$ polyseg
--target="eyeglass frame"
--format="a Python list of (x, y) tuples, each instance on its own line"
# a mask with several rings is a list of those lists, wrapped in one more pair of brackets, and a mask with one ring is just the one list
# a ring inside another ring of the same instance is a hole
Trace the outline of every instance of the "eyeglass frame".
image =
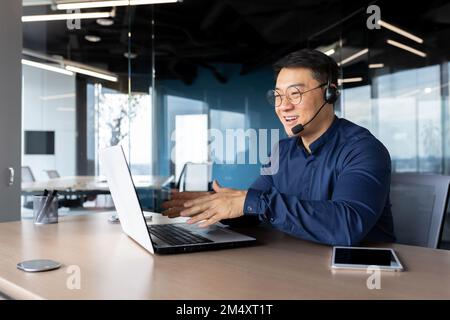
[[(287, 87), (285, 91), (286, 91), (291, 88), (295, 88), (297, 90), (300, 95), (300, 101), (296, 103), (294, 103), (288, 96), (287, 98), (289, 102), (295, 105), (299, 104), (301, 103), (303, 98), (303, 94), (325, 86), (328, 85), (328, 82), (325, 82), (316, 87), (313, 88), (302, 92), (297, 87), (299, 86), (296, 84)], [(280, 107), (283, 103), (284, 96), (285, 98), (287, 94), (280, 94), (277, 89), (271, 89), (267, 91), (266, 95), (267, 101), (268, 99), (268, 94), (274, 92), (278, 93), (281, 99), (281, 102), (277, 105), (273, 103), (268, 102), (270, 104), (276, 108)]]

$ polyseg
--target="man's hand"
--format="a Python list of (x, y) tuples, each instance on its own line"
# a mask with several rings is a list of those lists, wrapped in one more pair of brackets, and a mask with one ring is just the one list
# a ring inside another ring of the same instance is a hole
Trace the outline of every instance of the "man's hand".
[(167, 209), (162, 212), (163, 216), (167, 216), (170, 218), (180, 217), (180, 212), (185, 209), (184, 204), (187, 201), (213, 194), (212, 192), (188, 192), (190, 191), (183, 192), (179, 192), (178, 189), (171, 189), (171, 195), (170, 200), (162, 203), (162, 208)]
[(198, 227), (206, 227), (215, 223), (223, 219), (237, 218), (238, 217), (243, 216), (243, 208), (247, 191), (244, 191), (220, 187), (216, 181), (214, 181), (213, 186), (215, 193), (192, 200), (186, 201), (184, 204), (185, 210), (181, 211), (180, 215), (186, 217), (190, 216), (191, 217), (187, 222), (191, 224), (203, 221)]

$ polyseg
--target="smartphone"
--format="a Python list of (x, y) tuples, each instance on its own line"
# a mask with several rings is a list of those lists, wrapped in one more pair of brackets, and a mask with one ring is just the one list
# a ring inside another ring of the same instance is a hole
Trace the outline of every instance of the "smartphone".
[(331, 265), (332, 269), (350, 269), (367, 270), (367, 268), (375, 266), (381, 270), (394, 271), (405, 271), (394, 250), (390, 248), (380, 248), (358, 247), (343, 247), (335, 246), (333, 249)]

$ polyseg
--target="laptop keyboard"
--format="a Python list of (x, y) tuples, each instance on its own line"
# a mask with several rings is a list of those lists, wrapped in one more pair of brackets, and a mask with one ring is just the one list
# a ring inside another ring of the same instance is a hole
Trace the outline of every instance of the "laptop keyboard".
[(172, 224), (164, 224), (162, 225), (152, 225), (148, 226), (148, 229), (151, 234), (157, 237), (167, 243), (171, 245), (187, 245), (207, 243), (211, 243), (214, 241), (195, 234), (185, 229), (176, 226)]

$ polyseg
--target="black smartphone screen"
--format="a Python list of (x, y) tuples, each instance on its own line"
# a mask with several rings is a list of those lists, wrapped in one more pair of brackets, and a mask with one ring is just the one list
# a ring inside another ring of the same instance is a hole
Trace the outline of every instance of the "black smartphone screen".
[(390, 250), (385, 250), (381, 249), (379, 250), (363, 249), (341, 248), (335, 248), (335, 263), (338, 264), (372, 265), (387, 266), (391, 266), (391, 261), (396, 261)]

